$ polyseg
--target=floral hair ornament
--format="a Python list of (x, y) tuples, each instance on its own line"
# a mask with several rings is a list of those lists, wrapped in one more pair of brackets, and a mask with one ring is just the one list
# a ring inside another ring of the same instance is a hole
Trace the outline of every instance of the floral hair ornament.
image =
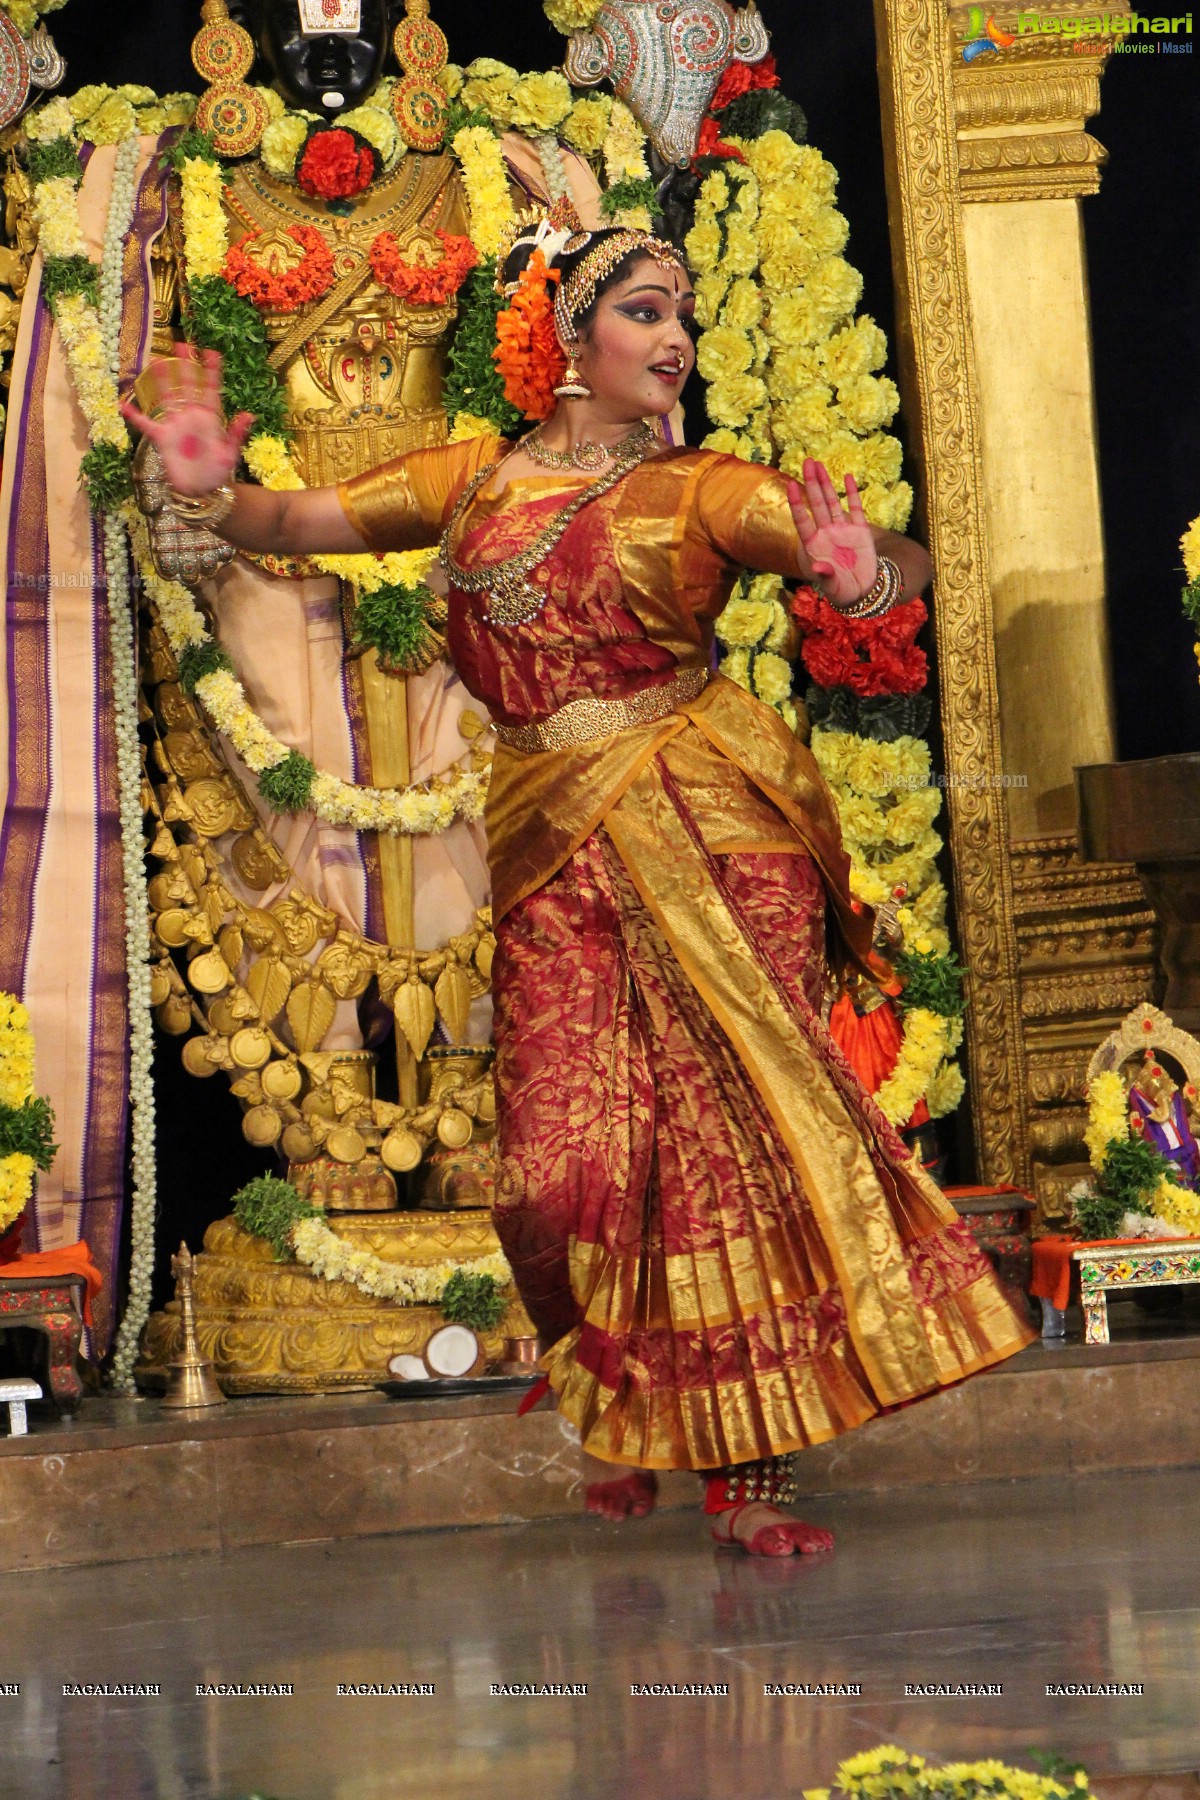
[(548, 268), (544, 249), (539, 245), (532, 253), (512, 291), (509, 306), (497, 316), (494, 360), (503, 380), (505, 398), (526, 416), (539, 421), (549, 417), (554, 409), (554, 390), (563, 378), (566, 360), (555, 326), (555, 313), (549, 290), (559, 282), (559, 270)]

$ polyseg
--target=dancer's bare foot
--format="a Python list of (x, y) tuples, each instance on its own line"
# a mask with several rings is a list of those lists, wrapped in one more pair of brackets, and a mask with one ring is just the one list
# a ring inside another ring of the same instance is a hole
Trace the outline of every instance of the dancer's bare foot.
[(737, 1544), (753, 1555), (779, 1557), (795, 1553), (810, 1554), (833, 1549), (833, 1534), (826, 1529), (807, 1524), (768, 1502), (752, 1502), (743, 1504), (715, 1516), (712, 1529), (714, 1540), (723, 1545)]
[(587, 1511), (613, 1521), (647, 1516), (655, 1507), (658, 1489), (657, 1480), (653, 1472), (636, 1470), (617, 1480), (589, 1484), (585, 1489), (585, 1507)]

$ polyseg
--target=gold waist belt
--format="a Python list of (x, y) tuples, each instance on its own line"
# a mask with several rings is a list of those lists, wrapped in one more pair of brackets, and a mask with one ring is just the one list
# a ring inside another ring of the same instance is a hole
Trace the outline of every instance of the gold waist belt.
[(562, 749), (612, 735), (628, 727), (652, 722), (670, 714), (680, 703), (695, 698), (706, 686), (709, 676), (706, 668), (685, 669), (667, 683), (641, 689), (628, 696), (612, 699), (589, 695), (568, 703), (541, 721), (519, 726), (495, 725), (496, 736), (503, 745), (527, 753)]

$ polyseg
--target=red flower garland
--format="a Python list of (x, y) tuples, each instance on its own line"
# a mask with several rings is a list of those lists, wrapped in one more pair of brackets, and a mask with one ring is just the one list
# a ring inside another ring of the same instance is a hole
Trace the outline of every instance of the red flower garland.
[(479, 260), (478, 254), (469, 237), (450, 234), (438, 227), (435, 233), (442, 244), (442, 255), (436, 263), (426, 264), (404, 261), (400, 255), (398, 242), (392, 233), (385, 231), (379, 233), (370, 245), (369, 258), (374, 276), (380, 285), (398, 297), (422, 305), (440, 305), (456, 293)]
[(721, 125), (715, 118), (708, 116), (703, 120), (700, 128), (694, 160), (707, 156), (715, 156), (745, 162), (744, 152), (732, 144), (724, 142), (721, 138)]
[(297, 184), (311, 196), (328, 200), (349, 198), (363, 191), (374, 178), (379, 162), (377, 151), (342, 126), (315, 131), (310, 137), (296, 167)]
[(767, 55), (754, 65), (739, 60), (731, 63), (721, 79), (710, 103), (709, 112), (718, 112), (749, 91), (779, 86), (779, 80), (774, 55)]
[(534, 250), (507, 309), (499, 313), (496, 324), (497, 342), (493, 356), (504, 383), (505, 397), (526, 416), (536, 420), (548, 418), (555, 407), (554, 388), (562, 381), (566, 362), (556, 334), (550, 285), (559, 282), (559, 270), (548, 270), (541, 249)]
[(287, 228), (288, 235), (302, 247), (304, 255), (293, 268), (278, 274), (253, 261), (246, 248), (262, 235), (258, 229), (249, 231), (227, 251), (223, 273), (239, 294), (249, 299), (256, 305), (278, 313), (289, 313), (324, 294), (333, 283), (335, 271), (333, 256), (320, 231), (313, 227), (295, 225)]
[(907, 695), (921, 691), (927, 680), (927, 657), (914, 641), (928, 614), (919, 597), (893, 607), (878, 619), (860, 622), (847, 617), (810, 587), (800, 587), (792, 596), (791, 612), (804, 633), (800, 656), (809, 675), (821, 688), (846, 687), (860, 698)]
[(735, 60), (724, 73), (710, 103), (708, 114), (702, 122), (693, 161), (712, 156), (745, 162), (744, 152), (721, 138), (722, 124), (714, 115), (747, 92), (779, 86), (779, 80), (774, 57), (769, 55), (754, 65)]

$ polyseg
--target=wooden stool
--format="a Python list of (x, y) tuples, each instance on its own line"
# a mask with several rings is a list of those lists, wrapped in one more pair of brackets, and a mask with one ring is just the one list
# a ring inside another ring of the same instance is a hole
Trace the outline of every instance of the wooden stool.
[(0, 1379), (0, 1406), (7, 1406), (9, 1431), (10, 1436), (27, 1434), (26, 1401), (42, 1399), (42, 1390), (36, 1382), (22, 1378), (10, 1379)]
[(61, 1410), (71, 1411), (79, 1404), (84, 1387), (75, 1367), (83, 1327), (82, 1301), (86, 1286), (83, 1277), (72, 1275), (41, 1277), (7, 1276), (0, 1272), (0, 1330), (19, 1327), (31, 1328), (44, 1334), (48, 1342), (48, 1383), (53, 1399)]

